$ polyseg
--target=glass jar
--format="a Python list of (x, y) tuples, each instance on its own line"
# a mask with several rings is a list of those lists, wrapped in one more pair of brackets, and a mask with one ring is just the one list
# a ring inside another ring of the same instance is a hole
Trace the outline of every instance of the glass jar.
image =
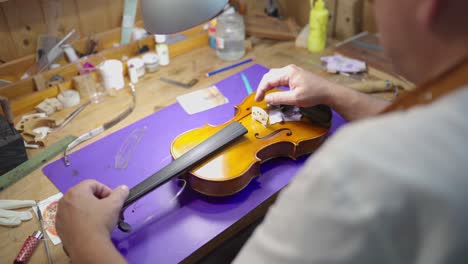
[(244, 44), (245, 36), (245, 30), (244, 21), (242, 16), (234, 12), (230, 12), (222, 15), (217, 18), (216, 31), (216, 49), (218, 57), (224, 60), (233, 61), (241, 58), (245, 53), (245, 48)]

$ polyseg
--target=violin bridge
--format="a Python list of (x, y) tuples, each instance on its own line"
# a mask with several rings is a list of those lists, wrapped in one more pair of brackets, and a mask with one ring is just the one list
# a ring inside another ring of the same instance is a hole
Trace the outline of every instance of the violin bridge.
[(267, 112), (263, 109), (259, 107), (255, 106), (253, 106), (252, 109), (252, 119), (259, 122), (265, 127), (269, 126), (268, 125), (269, 116)]

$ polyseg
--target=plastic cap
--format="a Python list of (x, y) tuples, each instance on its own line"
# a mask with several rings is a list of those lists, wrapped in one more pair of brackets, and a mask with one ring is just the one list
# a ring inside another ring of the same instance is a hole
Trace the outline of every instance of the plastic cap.
[(145, 64), (154, 64), (158, 63), (159, 59), (158, 55), (154, 53), (147, 53), (143, 55), (142, 58)]
[(137, 68), (145, 67), (144, 66), (144, 61), (142, 59), (138, 58), (132, 58), (128, 60), (127, 63), (128, 66), (132, 65)]
[(314, 8), (319, 9), (323, 9), (325, 8), (325, 4), (324, 4), (323, 0), (317, 0), (315, 4)]
[(226, 11), (223, 11), (222, 15), (229, 15), (234, 14), (236, 13), (235, 9), (231, 6), (230, 6), (226, 9), (224, 10)]
[(161, 35), (157, 34), (153, 36), (155, 36), (155, 41), (158, 43), (163, 43), (167, 40), (167, 36), (165, 35)]

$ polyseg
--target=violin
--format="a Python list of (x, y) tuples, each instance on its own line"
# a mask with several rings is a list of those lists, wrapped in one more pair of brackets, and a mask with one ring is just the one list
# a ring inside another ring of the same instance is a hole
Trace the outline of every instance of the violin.
[[(260, 165), (267, 160), (279, 157), (287, 157), (294, 159), (314, 151), (324, 140), (329, 130), (331, 123), (331, 110), (326, 106), (322, 105), (311, 108), (300, 108), (302, 117), (296, 121), (284, 121), (266, 126), (252, 118), (252, 109), (256, 107), (266, 110), (268, 109), (266, 102), (256, 102), (254, 93), (245, 98), (243, 102), (237, 106), (234, 117), (226, 123), (218, 126), (207, 125), (182, 133), (174, 139), (171, 146), (171, 151), (174, 161), (131, 189), (128, 197), (123, 206), (118, 225), (122, 231), (128, 232), (132, 229), (129, 224), (124, 222), (123, 212), (126, 208), (137, 200), (172, 178), (179, 176), (185, 178), (191, 188), (200, 193), (210, 196), (227, 196), (235, 194), (245, 188), (254, 178), (260, 174)], [(273, 90), (268, 93), (280, 91)]]

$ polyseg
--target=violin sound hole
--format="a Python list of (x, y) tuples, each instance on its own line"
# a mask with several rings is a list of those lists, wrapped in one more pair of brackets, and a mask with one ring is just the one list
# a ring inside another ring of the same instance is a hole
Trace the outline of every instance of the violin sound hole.
[(269, 139), (281, 132), (283, 131), (287, 131), (286, 135), (289, 136), (293, 135), (292, 134), (292, 131), (288, 128), (283, 128), (276, 130), (267, 135), (261, 137), (259, 133), (255, 133), (255, 137), (260, 140)]

